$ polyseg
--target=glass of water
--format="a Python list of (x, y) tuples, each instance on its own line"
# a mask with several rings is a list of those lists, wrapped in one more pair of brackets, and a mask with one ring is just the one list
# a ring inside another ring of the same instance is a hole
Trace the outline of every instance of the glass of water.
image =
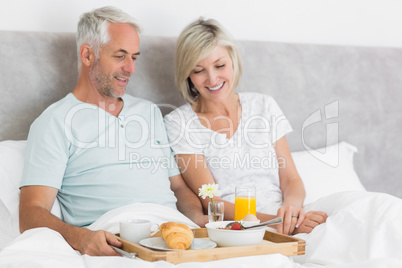
[(209, 222), (223, 221), (224, 217), (224, 202), (220, 201), (214, 201), (208, 203), (208, 214)]

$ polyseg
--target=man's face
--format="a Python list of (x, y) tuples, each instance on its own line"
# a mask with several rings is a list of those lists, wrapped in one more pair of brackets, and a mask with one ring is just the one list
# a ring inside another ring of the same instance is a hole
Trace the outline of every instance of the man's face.
[(110, 37), (110, 42), (101, 48), (99, 56), (99, 59), (95, 59), (91, 67), (90, 73), (89, 73), (91, 82), (100, 94), (105, 97), (112, 97), (117, 98), (124, 95), (130, 77), (135, 71), (135, 62), (139, 54), (139, 46), (140, 42), (138, 34), (133, 26), (129, 24), (115, 23), (110, 23), (108, 30)]

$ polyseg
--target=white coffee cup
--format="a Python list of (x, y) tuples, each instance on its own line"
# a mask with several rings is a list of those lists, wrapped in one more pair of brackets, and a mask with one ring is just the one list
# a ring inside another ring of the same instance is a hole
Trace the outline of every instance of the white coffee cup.
[[(120, 222), (120, 237), (124, 239), (134, 243), (138, 243), (143, 239), (151, 237), (152, 235), (156, 233), (159, 226), (158, 224), (153, 223), (148, 220), (142, 219), (128, 219), (130, 220), (125, 220)], [(153, 232), (151, 231), (154, 230)]]

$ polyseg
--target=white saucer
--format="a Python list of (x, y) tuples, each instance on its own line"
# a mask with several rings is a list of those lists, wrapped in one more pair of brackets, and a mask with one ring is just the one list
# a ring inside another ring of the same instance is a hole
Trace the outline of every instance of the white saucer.
[[(162, 237), (156, 237), (152, 238), (147, 238), (140, 241), (139, 244), (146, 247), (159, 250), (176, 250), (174, 249), (170, 249)], [(199, 249), (207, 249), (214, 248), (218, 245), (214, 242), (206, 239), (195, 238), (192, 244), (190, 249), (196, 250)]]

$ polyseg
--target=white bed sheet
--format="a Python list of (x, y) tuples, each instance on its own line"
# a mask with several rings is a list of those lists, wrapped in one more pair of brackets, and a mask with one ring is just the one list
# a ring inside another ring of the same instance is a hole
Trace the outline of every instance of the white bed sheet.
[[(233, 267), (317, 267), (323, 266), (345, 268), (351, 267), (355, 268), (402, 267), (402, 233), (398, 227), (402, 226), (402, 200), (389, 195), (364, 192), (344, 192), (331, 195), (309, 205), (306, 209), (325, 210), (330, 216), (326, 223), (318, 227), (310, 234), (301, 234), (296, 236), (306, 240), (306, 255), (296, 257), (286, 257), (280, 254), (276, 254), (237, 258), (208, 262), (200, 262), (184, 263), (176, 265), (163, 261), (149, 262), (138, 259), (133, 260), (121, 257), (94, 257), (80, 254), (68, 245), (59, 233), (46, 228), (41, 228), (30, 230), (24, 233), (0, 251), (0, 267), (87, 267), (91, 268), (112, 267), (186, 267), (190, 268)], [(108, 212), (88, 228), (93, 229), (104, 229), (115, 233), (118, 232), (118, 222), (123, 219), (134, 218), (145, 218), (158, 223), (169, 221), (183, 222), (191, 227), (197, 226), (176, 210), (153, 204), (134, 204)]]

